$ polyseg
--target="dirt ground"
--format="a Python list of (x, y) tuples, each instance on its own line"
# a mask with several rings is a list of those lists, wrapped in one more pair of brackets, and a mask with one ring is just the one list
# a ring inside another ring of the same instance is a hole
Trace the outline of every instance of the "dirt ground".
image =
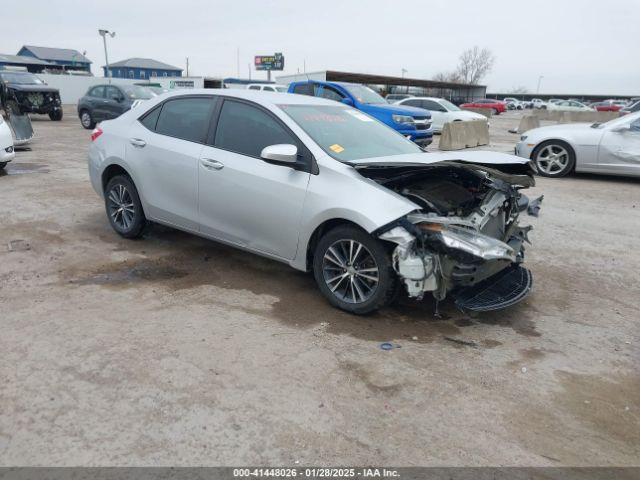
[[(86, 161), (89, 137), (70, 107), (60, 124), (39, 116), (34, 122), (36, 137), (28, 151), (21, 151), (0, 180), (0, 465), (339, 465), (520, 465), (533, 466), (640, 465), (640, 248), (640, 180), (580, 175), (560, 180), (540, 179), (530, 196), (545, 195), (540, 218), (534, 219), (527, 261), (535, 276), (534, 293), (518, 307), (469, 318), (446, 302), (442, 319), (433, 318), (433, 301), (404, 301), (366, 319), (332, 310), (317, 291), (312, 277), (277, 263), (164, 227), (154, 227), (142, 241), (124, 241), (111, 230), (101, 202), (89, 184)], [(506, 130), (517, 125), (519, 113), (508, 113), (492, 120), (492, 150), (511, 152), (517, 137)], [(399, 348), (382, 351), (381, 342), (394, 342)]]

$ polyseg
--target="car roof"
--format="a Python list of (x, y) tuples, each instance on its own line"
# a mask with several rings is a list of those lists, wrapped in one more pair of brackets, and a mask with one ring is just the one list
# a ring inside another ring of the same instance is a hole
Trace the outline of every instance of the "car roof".
[(264, 106), (291, 105), (324, 105), (328, 106), (345, 105), (332, 100), (298, 94), (271, 92), (259, 90), (239, 89), (182, 89), (165, 93), (157, 97), (163, 99), (191, 95), (203, 95), (222, 96), (234, 98), (245, 99)]

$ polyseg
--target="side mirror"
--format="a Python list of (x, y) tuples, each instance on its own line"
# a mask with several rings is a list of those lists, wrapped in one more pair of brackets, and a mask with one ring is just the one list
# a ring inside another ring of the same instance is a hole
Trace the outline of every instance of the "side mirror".
[(630, 125), (626, 125), (624, 126), (620, 126), (612, 129), (611, 131), (615, 133), (623, 133), (631, 131), (632, 129)]
[(354, 105), (353, 99), (346, 97), (342, 99), (341, 102), (342, 103), (349, 106), (353, 107)]
[(291, 144), (275, 144), (277, 145), (266, 146), (261, 152), (261, 158), (268, 163), (272, 163), (292, 166), (297, 163), (298, 158), (296, 146)]

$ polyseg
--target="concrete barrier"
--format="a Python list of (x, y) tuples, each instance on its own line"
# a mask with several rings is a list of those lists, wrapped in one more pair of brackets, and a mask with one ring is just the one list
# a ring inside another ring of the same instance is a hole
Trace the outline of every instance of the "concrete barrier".
[(540, 121), (539, 117), (532, 115), (524, 115), (521, 119), (518, 127), (516, 133), (523, 133), (529, 130), (540, 127)]
[(485, 145), (489, 144), (489, 137), (488, 122), (480, 120), (475, 121), (453, 122), (445, 123), (440, 138), (438, 148), (441, 150), (456, 150), (475, 147), (481, 145)]
[(582, 112), (563, 112), (558, 122), (560, 123), (601, 122), (606, 122), (619, 117), (619, 112), (598, 112), (596, 111), (592, 112), (584, 111)]
[(489, 108), (481, 108), (465, 107), (461, 107), (462, 110), (469, 111), (481, 114), (490, 119), (493, 115), (493, 110)]
[(572, 112), (541, 109), (537, 109), (532, 112), (534, 116), (543, 121), (555, 121), (561, 123), (592, 122), (605, 122), (619, 117), (619, 112), (580, 111)]

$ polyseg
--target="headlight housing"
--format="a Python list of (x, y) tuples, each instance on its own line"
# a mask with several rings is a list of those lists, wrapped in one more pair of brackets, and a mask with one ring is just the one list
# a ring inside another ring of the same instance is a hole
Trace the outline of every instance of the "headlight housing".
[(394, 114), (393, 113), (392, 118), (395, 123), (406, 124), (412, 124), (415, 122), (414, 121), (413, 117), (406, 115), (402, 115)]

